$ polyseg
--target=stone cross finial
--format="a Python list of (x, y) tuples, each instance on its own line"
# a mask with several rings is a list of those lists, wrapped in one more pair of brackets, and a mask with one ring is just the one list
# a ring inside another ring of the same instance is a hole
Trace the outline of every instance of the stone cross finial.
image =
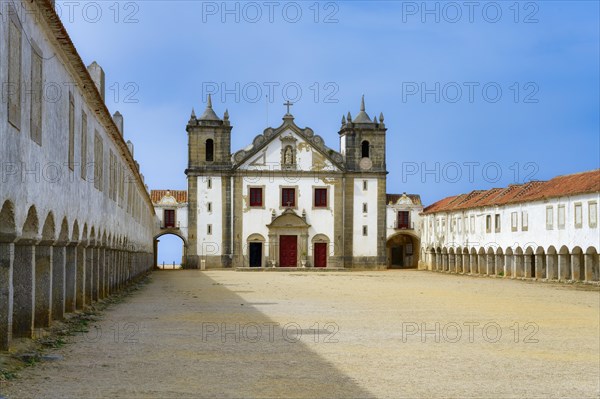
[(285, 102), (287, 103), (282, 104), (287, 107), (287, 114), (290, 114), (290, 106), (293, 106), (293, 102), (292, 104), (289, 100)]
[(364, 95), (362, 95), (361, 102), (360, 112), (361, 111), (365, 111), (365, 108)]
[(212, 108), (212, 102), (211, 95), (209, 92), (207, 102), (207, 108)]

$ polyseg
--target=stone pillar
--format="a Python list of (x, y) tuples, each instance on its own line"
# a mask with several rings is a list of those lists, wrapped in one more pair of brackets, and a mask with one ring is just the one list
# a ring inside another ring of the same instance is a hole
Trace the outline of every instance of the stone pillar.
[(580, 254), (572, 254), (571, 257), (571, 275), (573, 280), (583, 280), (585, 276), (581, 275), (581, 269), (580, 269), (582, 261), (582, 255)]
[(514, 255), (512, 254), (507, 254), (505, 255), (504, 256), (504, 273), (505, 277), (512, 277), (512, 272), (514, 260)]
[(0, 351), (8, 351), (12, 337), (13, 319), (13, 288), (14, 252), (14, 244), (10, 243), (0, 243)]
[(65, 312), (74, 312), (76, 308), (77, 266), (77, 249), (76, 244), (70, 244), (66, 249), (65, 276)]
[(86, 304), (86, 273), (87, 253), (87, 249), (83, 245), (77, 246), (77, 262), (76, 285), (76, 310), (83, 310)]
[(63, 320), (65, 309), (66, 275), (66, 246), (54, 246), (53, 251), (52, 278), (52, 320)]
[(468, 253), (467, 254), (463, 253), (462, 255), (463, 261), (463, 273), (466, 274), (470, 273), (471, 272), (470, 265), (470, 257)]
[(585, 281), (598, 281), (598, 270), (596, 270), (598, 263), (598, 254), (584, 254), (585, 277)]
[(28, 245), (15, 245), (14, 250), (13, 277), (13, 337), (23, 337), (32, 338), (33, 334), (34, 322), (35, 296), (35, 246), (30, 244)]
[(549, 254), (551, 255), (546, 255), (546, 259), (547, 279), (550, 280), (556, 280), (558, 277), (556, 259), (557, 261), (557, 255), (553, 254)]
[(85, 279), (84, 283), (85, 289), (85, 301), (86, 305), (91, 305), (93, 301), (94, 295), (93, 291), (94, 287), (94, 275), (95, 251), (93, 246), (86, 247), (85, 273)]
[(532, 255), (524, 255), (524, 277), (529, 278), (533, 277), (532, 276), (532, 269), (534, 266), (532, 262)]
[(455, 259), (456, 273), (463, 273), (462, 258), (462, 253), (461, 255), (460, 253), (455, 255)]
[(478, 260), (478, 256), (475, 254), (471, 254), (470, 257), (470, 268), (471, 274), (478, 274), (479, 270)]
[(495, 255), (493, 254), (487, 254), (486, 263), (486, 274), (490, 276), (495, 275)]
[(35, 308), (34, 327), (38, 328), (49, 327), (52, 317), (52, 277), (53, 255), (53, 247), (46, 245), (38, 245), (35, 250)]
[(562, 280), (569, 280), (570, 278), (570, 266), (569, 264), (570, 256), (567, 252), (567, 254), (559, 254), (558, 257), (558, 269), (559, 279)]
[(499, 275), (501, 271), (503, 275), (504, 273), (504, 255), (496, 255), (495, 258), (495, 271), (496, 275)]
[(514, 268), (513, 277), (523, 277), (524, 261), (524, 256), (521, 254), (515, 254), (514, 256), (513, 254)]
[(456, 271), (455, 255), (453, 254), (448, 254), (448, 263), (449, 271), (455, 273)]
[(535, 274), (536, 278), (540, 279), (547, 278), (547, 277), (545, 269), (545, 256), (541, 254), (536, 254), (535, 257), (535, 266), (536, 272)]

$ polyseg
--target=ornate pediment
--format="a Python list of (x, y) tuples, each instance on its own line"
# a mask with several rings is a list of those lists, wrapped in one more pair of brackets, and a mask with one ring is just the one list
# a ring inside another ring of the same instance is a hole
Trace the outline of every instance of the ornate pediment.
[[(295, 124), (291, 115), (287, 115), (283, 118), (284, 123), (277, 128), (267, 128), (262, 133), (253, 139), (252, 145), (236, 152), (233, 156), (234, 168), (238, 168), (254, 157), (266, 148), (274, 139), (279, 137), (282, 142), (281, 165), (295, 165), (295, 151), (298, 145), (296, 136), (331, 162), (331, 164), (340, 169), (344, 169), (344, 161), (342, 155), (326, 146), (322, 137), (314, 134), (313, 130), (309, 128), (300, 128)], [(250, 163), (252, 166), (261, 164), (261, 156), (259, 156)], [(285, 151), (286, 144), (290, 147), (289, 151)]]
[(310, 227), (304, 218), (297, 215), (295, 211), (289, 208), (288, 208), (279, 216), (275, 217), (272, 221), (267, 227), (271, 229), (274, 228), (306, 228)]

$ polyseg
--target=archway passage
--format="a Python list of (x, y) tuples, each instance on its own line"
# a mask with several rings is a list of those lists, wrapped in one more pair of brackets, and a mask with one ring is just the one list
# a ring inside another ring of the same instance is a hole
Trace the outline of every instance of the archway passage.
[(156, 268), (166, 270), (173, 270), (185, 268), (185, 261), (187, 253), (187, 241), (181, 236), (174, 233), (165, 233), (156, 237), (154, 246), (155, 250), (155, 262)]
[(390, 269), (413, 268), (417, 268), (419, 257), (419, 242), (417, 238), (405, 233), (398, 233), (388, 239), (386, 243), (387, 261), (387, 265)]

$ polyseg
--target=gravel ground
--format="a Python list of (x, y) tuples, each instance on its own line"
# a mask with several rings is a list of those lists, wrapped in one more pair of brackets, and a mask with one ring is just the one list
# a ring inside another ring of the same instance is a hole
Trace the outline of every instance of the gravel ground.
[(155, 271), (150, 284), (124, 302), (110, 309), (88, 334), (76, 336), (73, 343), (51, 352), (65, 357), (62, 361), (44, 362), (19, 372), (20, 378), (0, 388), (6, 398), (83, 398), (87, 397), (134, 398), (222, 397), (233, 398), (330, 398), (377, 397), (412, 398), (598, 398), (600, 394), (600, 294), (597, 288), (580, 289), (570, 286), (412, 271), (305, 273), (249, 273), (229, 271)]

